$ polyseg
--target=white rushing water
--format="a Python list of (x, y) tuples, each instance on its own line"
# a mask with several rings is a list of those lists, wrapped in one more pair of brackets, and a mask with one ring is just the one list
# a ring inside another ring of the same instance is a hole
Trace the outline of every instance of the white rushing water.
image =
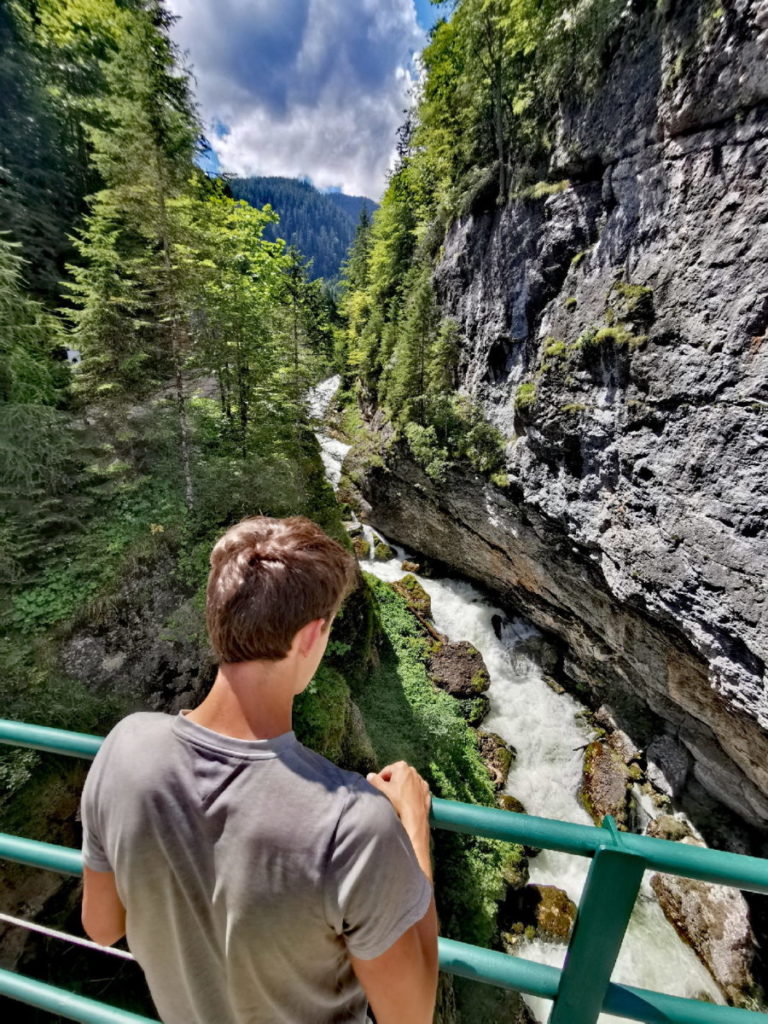
[[(335, 491), (339, 485), (343, 460), (351, 446), (316, 430), (316, 436), (321, 448), (321, 456), (327, 477)], [(306, 404), (310, 420), (321, 421), (325, 415), (331, 401), (338, 390), (342, 379), (338, 374), (323, 381), (308, 392)]]
[[(497, 733), (518, 752), (505, 791), (521, 800), (529, 814), (586, 824), (593, 823), (576, 798), (581, 779), (583, 748), (594, 735), (578, 714), (582, 707), (567, 694), (557, 694), (548, 686), (533, 651), (539, 631), (521, 619), (510, 619), (468, 582), (456, 579), (427, 579), (414, 574), (431, 598), (433, 622), (451, 641), (467, 640), (481, 652), (490, 675), (490, 710), (481, 727)], [(716, 984), (690, 948), (682, 942), (664, 916), (650, 888), (646, 874), (612, 979), (665, 993), (696, 998), (704, 995), (721, 1006), (724, 1002)], [(590, 862), (584, 858), (544, 850), (530, 861), (530, 882), (557, 886), (578, 904)], [(361, 560), (361, 569), (391, 582), (403, 577), (402, 560), (419, 560), (392, 544), (396, 556), (388, 561)], [(562, 966), (566, 946), (537, 940), (520, 945), (520, 956), (554, 966)], [(317, 434), (331, 481), (337, 485), (347, 447), (321, 433)], [(318, 419), (323, 415), (338, 386), (338, 377), (322, 384), (323, 392), (317, 399)], [(551, 1001), (525, 996), (539, 1021), (547, 1020)], [(367, 525), (363, 531), (370, 542), (380, 536)], [(618, 1022), (620, 1018), (602, 1014), (599, 1023)], [(654, 812), (649, 802), (644, 802), (646, 815)]]

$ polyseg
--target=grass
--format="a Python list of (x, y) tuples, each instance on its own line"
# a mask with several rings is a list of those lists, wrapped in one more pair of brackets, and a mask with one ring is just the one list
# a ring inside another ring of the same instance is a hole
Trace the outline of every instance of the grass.
[[(353, 696), (359, 705), (380, 766), (401, 759), (408, 761), (426, 778), (436, 796), (491, 806), (495, 805), (493, 787), (476, 748), (474, 734), (462, 717), (456, 700), (432, 686), (425, 667), (431, 643), (401, 597), (392, 588), (375, 577), (365, 576), (374, 600), (380, 629), (379, 661), (353, 689)], [(435, 847), (436, 890), (444, 935), (488, 946), (496, 936), (496, 902), (501, 894), (501, 861), (505, 846), (489, 840), (439, 831), (434, 833)]]
[(535, 382), (527, 381), (519, 385), (515, 399), (515, 406), (517, 410), (522, 411), (530, 410), (536, 402), (537, 392)]

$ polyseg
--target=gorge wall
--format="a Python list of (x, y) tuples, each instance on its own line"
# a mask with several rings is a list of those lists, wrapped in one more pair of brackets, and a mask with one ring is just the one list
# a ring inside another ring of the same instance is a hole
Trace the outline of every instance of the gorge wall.
[(768, 827), (768, 699), (764, 667), (768, 650), (766, 515), (768, 511), (768, 199), (768, 2), (735, 0), (721, 5), (679, 2), (660, 18), (655, 4), (632, 3), (601, 84), (583, 104), (561, 110), (548, 178), (559, 184), (512, 197), (503, 207), (476, 208), (450, 228), (433, 278), (442, 311), (460, 325), (460, 388), (474, 397), (507, 438), (507, 488), (455, 468), (437, 485), (410, 459), (404, 446), (392, 446), (384, 466), (366, 466), (360, 486), (376, 528), (477, 580), (565, 642), (564, 672), (635, 723), (650, 709), (644, 737), (654, 761), (678, 791), (692, 778), (752, 824)]

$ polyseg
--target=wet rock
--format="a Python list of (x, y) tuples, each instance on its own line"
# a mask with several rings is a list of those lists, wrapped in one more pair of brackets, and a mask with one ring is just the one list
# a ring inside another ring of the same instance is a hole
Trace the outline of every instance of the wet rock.
[(433, 683), (453, 696), (460, 698), (472, 698), (484, 693), (490, 685), (490, 678), (483, 657), (475, 647), (466, 641), (441, 643), (431, 655), (428, 664), (428, 673)]
[(470, 726), (476, 728), (480, 725), (488, 713), (490, 705), (489, 698), (484, 695), (481, 695), (470, 699), (458, 700), (458, 707), (460, 712)]
[[(691, 946), (710, 972), (728, 999), (737, 1005), (742, 1004), (754, 985), (752, 970), (754, 955), (754, 941), (749, 920), (749, 910), (743, 895), (736, 889), (668, 875), (656, 874), (651, 877), (651, 885), (665, 915), (681, 937)], [(704, 845), (689, 837), (684, 842)]]
[(495, 789), (500, 790), (506, 783), (511, 766), (517, 756), (513, 747), (509, 745), (497, 734), (488, 732), (477, 732), (477, 742), (480, 756), (487, 768)]
[(350, 521), (345, 521), (343, 525), (348, 535), (352, 538), (363, 536), (363, 526), (360, 522)]
[(499, 794), (497, 797), (497, 804), (501, 809), (515, 813), (527, 813), (523, 804), (520, 800), (513, 796), (508, 794)]
[(630, 777), (627, 767), (621, 755), (607, 742), (596, 740), (587, 746), (584, 756), (582, 782), (578, 795), (582, 805), (592, 818), (596, 825), (601, 825), (604, 817), (609, 814), (613, 816), (619, 828), (626, 830), (629, 823), (629, 798), (627, 785)]
[(536, 937), (546, 941), (567, 943), (576, 917), (577, 907), (564, 891), (553, 885), (527, 885), (520, 889), (509, 889), (498, 913), (500, 926), (503, 931), (530, 939)]
[(391, 588), (405, 600), (411, 610), (420, 617), (427, 618), (431, 616), (431, 600), (429, 595), (413, 575), (408, 574), (400, 580), (390, 583)]
[(418, 573), (421, 567), (418, 563), (406, 560), (402, 561), (402, 568), (404, 572), (411, 573)]
[(653, 837), (673, 841), (680, 841), (692, 835), (691, 829), (686, 822), (667, 814), (662, 814), (650, 821), (646, 829), (646, 835)]
[(353, 549), (356, 557), (360, 560), (367, 560), (370, 558), (371, 548), (369, 541), (362, 536), (357, 536), (353, 538)]
[(529, 881), (528, 859), (523, 846), (513, 843), (505, 853), (502, 862), (501, 872), (503, 880), (510, 888), (517, 889), (527, 885)]
[(374, 559), (377, 561), (388, 561), (394, 557), (394, 553), (391, 547), (385, 542), (381, 540), (377, 540), (374, 544)]

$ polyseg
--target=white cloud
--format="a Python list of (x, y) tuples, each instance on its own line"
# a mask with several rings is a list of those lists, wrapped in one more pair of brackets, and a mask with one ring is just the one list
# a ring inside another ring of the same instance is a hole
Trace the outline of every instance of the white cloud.
[[(346, 192), (379, 198), (394, 156), (396, 129), (403, 121), (412, 82), (414, 54), (424, 45), (425, 37), (417, 23), (413, 0), (168, 0), (172, 11), (181, 16), (172, 34), (188, 54), (197, 80), (196, 92), (204, 122), (223, 168), (239, 175), (266, 174), (309, 176), (318, 187), (339, 186)], [(228, 125), (229, 133), (217, 138), (211, 128), (216, 121)]]

